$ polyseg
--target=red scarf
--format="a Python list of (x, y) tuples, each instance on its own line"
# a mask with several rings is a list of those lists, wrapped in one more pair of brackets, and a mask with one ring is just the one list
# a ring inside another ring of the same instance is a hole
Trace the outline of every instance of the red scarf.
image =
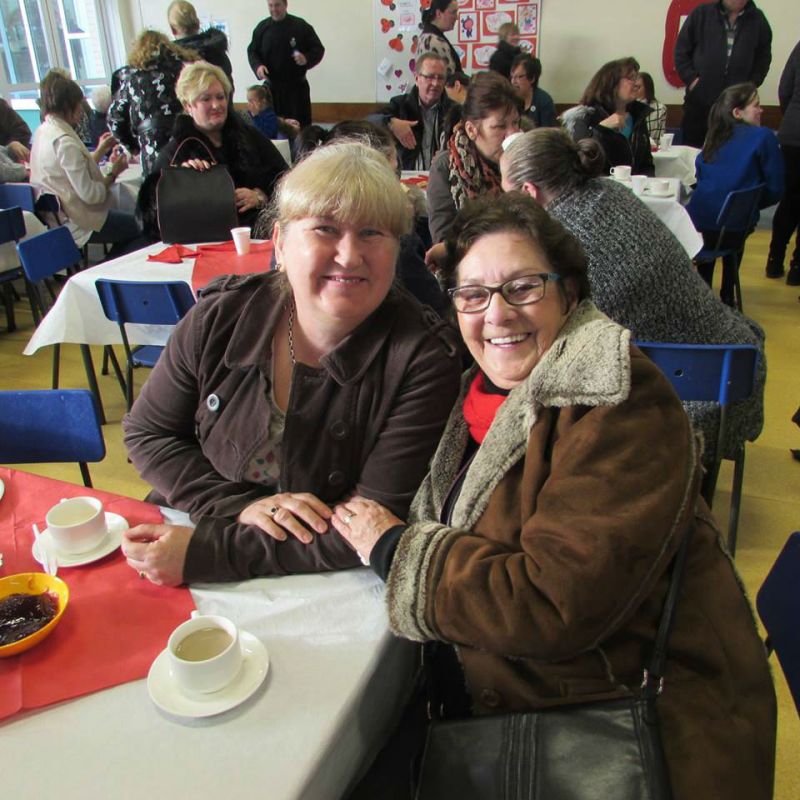
[(493, 421), (498, 410), (507, 397), (507, 393), (499, 394), (486, 391), (483, 374), (479, 372), (471, 384), (463, 402), (462, 411), (472, 437), (478, 444), (482, 443)]

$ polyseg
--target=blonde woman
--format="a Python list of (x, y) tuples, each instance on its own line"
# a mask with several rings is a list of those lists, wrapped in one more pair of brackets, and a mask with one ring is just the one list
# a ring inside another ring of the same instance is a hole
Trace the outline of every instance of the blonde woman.
[(400, 237), (410, 231), (411, 217), (405, 193), (383, 154), (359, 143), (332, 144), (313, 152), (284, 177), (277, 191), (273, 237), (279, 269), (273, 273), (227, 278), (204, 295), (171, 336), (165, 352), (123, 424), (130, 459), (157, 496), (192, 515), (198, 527), (140, 526), (125, 534), (124, 551), (132, 568), (153, 582), (171, 585), (200, 580), (235, 580), (259, 575), (322, 571), (359, 566), (359, 556), (329, 525), (334, 504), (355, 492), (373, 498), (402, 515), (406, 512), (435, 448), (458, 389), (460, 366), (452, 331), (393, 284)]

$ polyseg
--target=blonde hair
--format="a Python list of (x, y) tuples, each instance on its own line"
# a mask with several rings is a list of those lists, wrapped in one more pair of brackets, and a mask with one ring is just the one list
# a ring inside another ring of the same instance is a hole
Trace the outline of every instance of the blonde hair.
[(171, 52), (181, 61), (190, 62), (197, 60), (200, 56), (196, 51), (181, 47), (168, 39), (163, 33), (152, 29), (146, 29), (134, 40), (128, 55), (128, 65), (136, 69), (144, 69), (158, 62), (164, 53)]
[(178, 100), (186, 107), (195, 101), (198, 96), (207, 90), (216, 79), (222, 86), (226, 96), (230, 97), (232, 90), (230, 81), (222, 69), (205, 61), (200, 60), (184, 66), (179, 75), (175, 88)]
[(191, 35), (197, 33), (200, 27), (200, 23), (194, 6), (185, 0), (174, 0), (169, 6), (167, 12), (168, 22), (173, 30), (177, 33), (185, 35)]
[(313, 151), (281, 179), (272, 202), (272, 218), (282, 230), (292, 221), (309, 217), (328, 217), (340, 222), (371, 226), (388, 231), (397, 238), (410, 232), (412, 223), (411, 211), (402, 186), (388, 164), (384, 155), (364, 144), (355, 142), (331, 143)]

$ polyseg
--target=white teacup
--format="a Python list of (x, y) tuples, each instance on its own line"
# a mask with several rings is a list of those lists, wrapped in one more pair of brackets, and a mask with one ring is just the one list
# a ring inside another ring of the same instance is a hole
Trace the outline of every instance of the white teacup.
[(102, 502), (95, 497), (77, 497), (63, 500), (48, 511), (45, 518), (48, 530), (56, 546), (57, 550), (65, 554), (81, 554), (96, 548), (107, 534), (106, 520)]
[(238, 629), (229, 618), (216, 615), (201, 615), (194, 611), (191, 619), (178, 626), (169, 637), (167, 648), (171, 672), (181, 689), (186, 692), (207, 694), (221, 690), (231, 683), (241, 669), (243, 658)]
[(614, 179), (626, 181), (630, 180), (632, 170), (631, 166), (623, 165), (619, 165), (611, 168), (610, 173)]
[(671, 185), (669, 179), (653, 178), (647, 179), (647, 187), (649, 191), (655, 194), (665, 195), (671, 192)]
[(674, 134), (670, 133), (665, 133), (660, 137), (659, 144), (659, 149), (664, 150), (669, 150), (673, 144)]
[(245, 255), (250, 252), (251, 236), (251, 229), (248, 227), (239, 227), (231, 229), (231, 233), (238, 256), (239, 255)]
[(646, 187), (649, 178), (645, 175), (631, 175), (631, 187), (636, 195), (641, 195)]

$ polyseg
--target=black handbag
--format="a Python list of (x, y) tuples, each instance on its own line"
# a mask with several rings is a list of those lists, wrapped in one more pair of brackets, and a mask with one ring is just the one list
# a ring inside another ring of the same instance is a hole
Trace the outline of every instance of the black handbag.
[[(225, 241), (231, 239), (231, 229), (238, 226), (234, 183), (226, 167), (216, 163), (211, 153), (200, 139), (189, 137), (180, 144), (173, 157), (169, 166), (162, 169), (156, 188), (156, 200), (158, 223), (162, 241), (169, 244), (185, 244), (201, 242)], [(212, 166), (209, 170), (201, 171), (174, 165), (180, 150), (187, 141), (197, 142), (205, 149)]]
[(592, 702), (537, 711), (431, 723), (424, 749), (416, 800), (617, 800), (668, 800), (672, 796), (654, 701), (662, 691), (667, 641), (672, 623), (691, 533), (691, 528), (678, 550), (649, 668), (644, 671), (642, 685), (635, 695), (616, 700)]

